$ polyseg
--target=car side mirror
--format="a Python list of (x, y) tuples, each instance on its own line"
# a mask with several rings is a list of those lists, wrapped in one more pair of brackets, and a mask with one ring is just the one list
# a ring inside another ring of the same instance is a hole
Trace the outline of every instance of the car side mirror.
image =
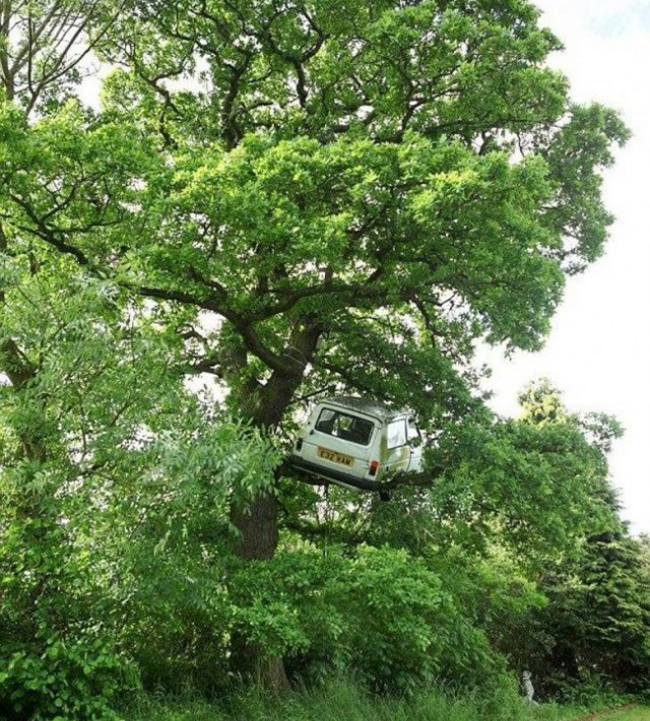
[(422, 437), (418, 435), (410, 440), (409, 444), (411, 447), (418, 448), (423, 445), (423, 441)]

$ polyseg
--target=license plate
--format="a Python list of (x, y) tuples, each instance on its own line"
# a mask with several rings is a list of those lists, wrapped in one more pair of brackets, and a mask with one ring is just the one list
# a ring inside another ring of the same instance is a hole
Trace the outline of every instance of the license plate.
[(323, 448), (318, 447), (317, 455), (322, 458), (336, 463), (344, 465), (349, 467), (353, 465), (354, 459), (346, 455), (342, 454)]

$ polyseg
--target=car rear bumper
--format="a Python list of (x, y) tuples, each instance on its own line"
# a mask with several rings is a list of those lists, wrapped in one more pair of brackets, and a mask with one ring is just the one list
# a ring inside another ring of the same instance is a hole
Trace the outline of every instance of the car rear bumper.
[(325, 468), (321, 465), (307, 461), (299, 456), (295, 455), (290, 455), (288, 461), (291, 465), (299, 469), (313, 474), (323, 478), (345, 486), (353, 490), (366, 490), (373, 491), (381, 489), (382, 484), (376, 480), (362, 479), (352, 474), (334, 469)]

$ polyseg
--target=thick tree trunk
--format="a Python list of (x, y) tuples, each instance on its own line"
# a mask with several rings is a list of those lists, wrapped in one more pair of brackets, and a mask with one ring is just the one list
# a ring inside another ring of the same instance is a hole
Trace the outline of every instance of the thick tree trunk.
[[(250, 386), (240, 391), (239, 410), (258, 427), (268, 430), (276, 428), (281, 422), (297, 390), (301, 384), (306, 367), (310, 363), (316, 348), (322, 330), (307, 319), (297, 321), (281, 359), (287, 370), (275, 370), (265, 385)], [(238, 553), (242, 558), (250, 562), (269, 560), (274, 556), (278, 543), (278, 501), (271, 488), (257, 497), (245, 507), (235, 505), (231, 510), (231, 518), (240, 534)], [(236, 670), (251, 676), (267, 688), (278, 691), (290, 688), (282, 658), (268, 657), (259, 645), (246, 643), (241, 639), (234, 638), (233, 643), (233, 659)], [(246, 359), (245, 353), (243, 359), (245, 365)]]
[[(240, 533), (237, 551), (240, 557), (251, 562), (269, 560), (274, 556), (278, 543), (278, 501), (272, 490), (261, 494), (244, 507), (235, 505), (231, 510), (231, 519)], [(265, 687), (278, 692), (289, 689), (290, 685), (282, 658), (265, 656), (262, 646), (246, 643), (243, 639), (233, 638), (233, 660), (237, 671), (250, 677)], [(244, 402), (254, 423), (260, 427), (271, 429), (279, 424), (303, 376), (284, 376), (274, 375), (263, 389), (257, 393), (255, 398), (247, 398)]]
[(267, 560), (273, 557), (278, 541), (277, 510), (277, 499), (268, 493), (259, 496), (246, 508), (234, 507), (231, 512), (231, 519), (240, 532), (240, 539), (238, 549), (238, 555), (245, 560)]
[[(249, 562), (263, 561), (271, 559), (276, 551), (278, 540), (278, 501), (272, 493), (264, 493), (253, 500), (247, 508), (234, 507), (231, 511), (231, 518), (240, 533), (238, 555)], [(232, 642), (232, 659), (236, 670), (268, 689), (279, 692), (290, 689), (290, 685), (282, 658), (266, 656), (264, 650), (259, 644), (252, 644), (235, 635)]]

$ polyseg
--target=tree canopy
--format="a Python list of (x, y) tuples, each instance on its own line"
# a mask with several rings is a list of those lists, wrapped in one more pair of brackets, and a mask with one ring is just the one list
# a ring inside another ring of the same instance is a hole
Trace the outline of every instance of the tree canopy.
[(533, 350), (541, 344), (562, 293), (564, 278), (600, 256), (609, 218), (600, 201), (600, 170), (611, 163), (611, 146), (628, 135), (615, 113), (601, 106), (573, 106), (564, 77), (543, 65), (548, 54), (561, 46), (554, 35), (538, 26), (538, 10), (519, 2), (318, 3), (142, 3), (119, 16), (95, 47), (117, 68), (106, 78), (103, 113), (90, 113), (67, 103), (30, 123), (15, 105), (5, 107), (3, 136), (9, 139), (3, 184), (7, 230), (69, 255), (90, 272), (176, 309), (215, 317), (219, 327), (199, 340), (200, 370), (212, 370), (238, 391), (236, 404), (259, 422), (275, 425), (306, 375), (320, 383), (335, 382), (393, 400), (408, 401), (436, 421), (461, 401), (469, 379), (461, 375), (477, 338)]

